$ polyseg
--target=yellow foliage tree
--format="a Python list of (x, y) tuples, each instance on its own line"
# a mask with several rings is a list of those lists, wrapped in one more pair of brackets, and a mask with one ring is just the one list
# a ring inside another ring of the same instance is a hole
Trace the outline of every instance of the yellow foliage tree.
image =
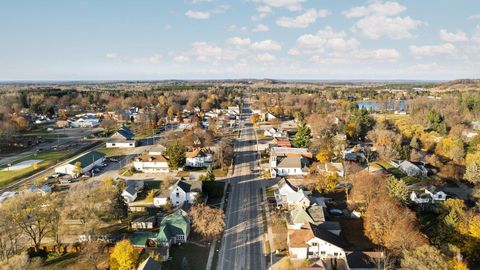
[(321, 163), (325, 163), (331, 161), (334, 155), (332, 147), (329, 145), (325, 145), (321, 147), (317, 155), (316, 156), (317, 160)]
[(450, 267), (449, 268), (449, 269), (454, 270), (469, 270), (468, 266), (462, 261), (455, 258), (449, 262)]
[(138, 252), (134, 248), (132, 244), (127, 239), (117, 243), (113, 249), (110, 258), (110, 270), (132, 270), (136, 269), (136, 263), (138, 256)]

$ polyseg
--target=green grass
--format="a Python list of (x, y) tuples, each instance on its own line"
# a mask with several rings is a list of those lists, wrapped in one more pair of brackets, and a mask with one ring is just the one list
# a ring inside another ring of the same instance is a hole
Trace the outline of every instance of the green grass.
[(8, 166), (0, 166), (0, 187), (2, 187), (22, 178), (27, 177), (57, 163), (57, 161), (61, 161), (71, 156), (75, 152), (71, 150), (66, 150), (62, 151), (46, 151), (35, 154), (30, 155), (12, 162), (12, 166), (23, 161), (32, 160), (43, 160), (39, 163), (20, 170), (12, 171), (4, 171), (2, 170)]
[(383, 161), (376, 161), (378, 162), (374, 162), (389, 172), (394, 176), (399, 179), (405, 177), (406, 175), (401, 171), (397, 168), (396, 168), (391, 164), (389, 162)]
[(114, 157), (123, 156), (128, 154), (132, 151), (131, 149), (119, 148), (98, 148), (96, 150), (105, 154), (107, 158), (108, 157)]

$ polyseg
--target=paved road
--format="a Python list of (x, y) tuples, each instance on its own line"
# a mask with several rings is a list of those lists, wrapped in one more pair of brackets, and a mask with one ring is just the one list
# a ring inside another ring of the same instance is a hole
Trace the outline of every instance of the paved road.
[(227, 201), (226, 218), (226, 229), (222, 240), (217, 269), (224, 270), (238, 269), (239, 270), (245, 270), (249, 269), (262, 270), (266, 269), (266, 262), (263, 253), (263, 230), (261, 208), (261, 195), (260, 190), (263, 184), (260, 179), (251, 173), (256, 157), (255, 139), (252, 126), (244, 123), (250, 120), (249, 108), (249, 104), (244, 103), (244, 111), (240, 123), (241, 130), (240, 137), (237, 142), (235, 152), (235, 172), (232, 178), (226, 181), (231, 184), (231, 192)]

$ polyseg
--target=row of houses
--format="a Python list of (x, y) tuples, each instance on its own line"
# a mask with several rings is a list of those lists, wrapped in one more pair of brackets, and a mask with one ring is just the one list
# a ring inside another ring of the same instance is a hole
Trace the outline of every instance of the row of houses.
[[(159, 146), (152, 149), (148, 152), (136, 158), (133, 163), (134, 169), (141, 172), (154, 173), (163, 173), (170, 172), (170, 169), (168, 165), (168, 157), (165, 153), (165, 147)], [(208, 149), (204, 148), (196, 148), (191, 151), (185, 153), (185, 167), (200, 168), (206, 168), (212, 165), (213, 161), (213, 152)]]
[(326, 206), (325, 202), (325, 198), (312, 196), (306, 191), (293, 185), (287, 179), (283, 179), (276, 185), (275, 196), (277, 206), (285, 209), (288, 232), (287, 239), (287, 243), (290, 256), (292, 259), (311, 260), (316, 260), (310, 267), (329, 269), (333, 266), (337, 269), (364, 269), (377, 269), (375, 263), (375, 259), (382, 259), (385, 255), (381, 252), (366, 252), (354, 251), (342, 236), (341, 225), (337, 222), (326, 220), (325, 215)]

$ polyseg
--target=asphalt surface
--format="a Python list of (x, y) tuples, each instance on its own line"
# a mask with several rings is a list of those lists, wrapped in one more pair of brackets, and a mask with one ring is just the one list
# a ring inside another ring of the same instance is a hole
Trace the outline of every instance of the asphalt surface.
[(220, 250), (217, 269), (224, 270), (238, 269), (239, 270), (245, 270), (249, 269), (262, 270), (266, 269), (266, 261), (263, 252), (263, 231), (261, 205), (262, 201), (261, 188), (263, 185), (262, 181), (256, 175), (251, 172), (251, 168), (253, 168), (257, 158), (256, 147), (256, 141), (254, 135), (254, 131), (251, 125), (244, 125), (250, 122), (249, 104), (245, 103), (240, 123), (241, 132), (236, 144), (235, 153), (235, 168), (234, 175), (226, 181), (231, 184), (231, 191), (227, 201), (226, 218), (226, 228), (224, 233)]

